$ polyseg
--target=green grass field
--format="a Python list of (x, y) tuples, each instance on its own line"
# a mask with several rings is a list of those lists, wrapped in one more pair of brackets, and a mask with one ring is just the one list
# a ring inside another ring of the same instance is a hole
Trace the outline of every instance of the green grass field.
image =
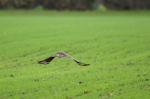
[[(147, 11), (139, 12), (141, 11), (131, 12), (71, 12), (39, 11), (0, 11), (0, 99), (150, 99), (150, 13)], [(66, 51), (67, 52), (76, 58), (91, 65), (87, 67), (82, 67), (67, 59), (57, 59), (48, 65), (41, 65), (37, 64), (37, 61), (46, 58), (50, 55), (60, 50)]]

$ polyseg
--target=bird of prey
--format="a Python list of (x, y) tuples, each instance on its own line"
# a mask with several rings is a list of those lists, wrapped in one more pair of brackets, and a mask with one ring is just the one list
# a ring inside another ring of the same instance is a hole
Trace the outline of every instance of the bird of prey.
[(45, 64), (45, 65), (50, 63), (53, 59), (58, 58), (67, 58), (72, 60), (78, 64), (78, 65), (83, 66), (87, 66), (91, 64), (86, 64), (79, 61), (70, 55), (65, 52), (61, 51), (59, 52), (58, 52), (55, 54), (45, 59), (38, 62), (40, 64)]

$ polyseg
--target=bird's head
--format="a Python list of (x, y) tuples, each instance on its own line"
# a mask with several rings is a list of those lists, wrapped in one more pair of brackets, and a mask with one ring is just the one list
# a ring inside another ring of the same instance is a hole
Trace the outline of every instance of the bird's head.
[(56, 57), (63, 58), (61, 57), (66, 57), (67, 55), (65, 52), (61, 51), (56, 53)]

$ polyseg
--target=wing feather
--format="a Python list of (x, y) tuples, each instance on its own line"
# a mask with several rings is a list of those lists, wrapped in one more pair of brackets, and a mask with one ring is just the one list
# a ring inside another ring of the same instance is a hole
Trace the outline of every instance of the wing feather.
[(74, 60), (78, 65), (83, 66), (87, 66), (91, 64), (86, 64), (78, 61), (74, 59)]
[(40, 64), (49, 64), (49, 62), (50, 62), (56, 57), (52, 56), (50, 57), (49, 57), (45, 59), (38, 62)]

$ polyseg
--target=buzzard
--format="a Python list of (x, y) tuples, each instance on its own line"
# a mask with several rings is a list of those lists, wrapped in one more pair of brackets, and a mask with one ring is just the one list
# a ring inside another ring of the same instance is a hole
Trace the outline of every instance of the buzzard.
[(78, 65), (83, 66), (87, 66), (91, 64), (86, 64), (79, 61), (70, 55), (65, 52), (61, 51), (59, 52), (58, 52), (55, 54), (43, 60), (37, 62), (40, 64), (45, 64), (45, 65), (50, 63), (50, 62), (56, 58), (67, 58), (72, 60), (78, 64)]

